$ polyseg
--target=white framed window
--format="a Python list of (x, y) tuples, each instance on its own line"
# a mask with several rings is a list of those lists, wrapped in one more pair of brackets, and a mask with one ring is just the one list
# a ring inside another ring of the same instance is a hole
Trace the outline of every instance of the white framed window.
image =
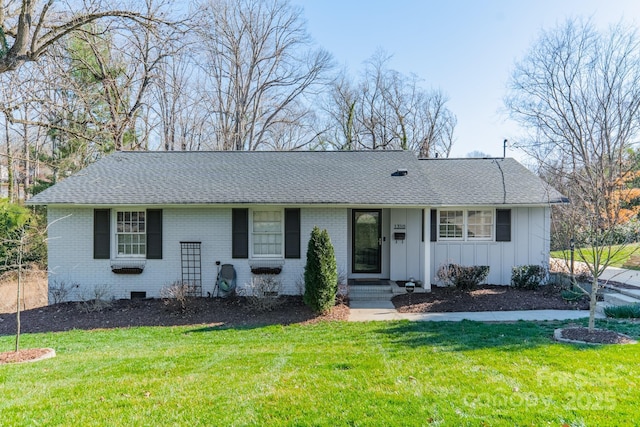
[(494, 233), (495, 211), (492, 209), (477, 209), (459, 210), (440, 210), (438, 217), (438, 240), (493, 240)]
[(492, 240), (493, 234), (494, 211), (486, 209), (484, 210), (471, 210), (467, 211), (467, 239), (474, 240)]
[(460, 210), (443, 210), (439, 212), (439, 239), (463, 239), (464, 221), (464, 211)]
[(146, 257), (146, 211), (117, 211), (116, 216), (116, 253), (118, 257)]
[(283, 258), (283, 240), (284, 230), (283, 211), (279, 209), (277, 210), (252, 210), (252, 227), (251, 231), (252, 243), (252, 257), (261, 258)]

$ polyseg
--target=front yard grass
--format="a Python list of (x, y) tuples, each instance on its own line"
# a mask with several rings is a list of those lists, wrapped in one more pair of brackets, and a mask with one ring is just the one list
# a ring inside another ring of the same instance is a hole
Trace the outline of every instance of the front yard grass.
[[(615, 267), (622, 267), (632, 269), (640, 270), (640, 243), (632, 243), (620, 246), (611, 246), (611, 252), (612, 256), (610, 266)], [(582, 249), (582, 254), (576, 249), (574, 253), (574, 257), (575, 261), (584, 261), (593, 262), (594, 257), (592, 251), (588, 248)], [(570, 250), (560, 251), (552, 251), (550, 255), (553, 258), (569, 260), (570, 258)], [(606, 255), (606, 250), (604, 254)]]
[[(483, 324), (465, 321), (458, 323), (424, 322), (355, 323), (337, 322), (302, 325), (222, 329), (203, 326), (136, 328), (22, 335), (22, 347), (55, 347), (57, 358), (29, 364), (0, 366), (0, 425), (17, 425), (278, 425), (313, 426), (464, 425), (627, 425), (637, 420), (639, 346), (577, 346), (552, 342), (552, 332), (560, 323)], [(639, 338), (639, 323), (604, 321), (604, 326)], [(14, 337), (0, 336), (0, 351), (10, 351)]]

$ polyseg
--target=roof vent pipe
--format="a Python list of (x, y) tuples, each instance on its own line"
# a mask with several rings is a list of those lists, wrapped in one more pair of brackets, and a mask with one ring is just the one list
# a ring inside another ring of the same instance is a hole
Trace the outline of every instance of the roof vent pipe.
[(398, 170), (393, 173), (392, 172), (392, 176), (404, 176), (408, 175), (408, 170), (406, 169), (396, 169)]

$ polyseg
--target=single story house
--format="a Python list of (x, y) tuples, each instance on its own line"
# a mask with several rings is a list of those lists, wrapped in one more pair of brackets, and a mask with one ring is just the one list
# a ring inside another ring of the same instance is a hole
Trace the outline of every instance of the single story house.
[(48, 206), (49, 285), (57, 288), (62, 284), (73, 289), (67, 299), (79, 299), (99, 287), (107, 288), (110, 298), (158, 297), (163, 287), (186, 278), (200, 284), (203, 296), (214, 291), (219, 264), (232, 264), (236, 270), (238, 288), (248, 285), (256, 274), (276, 273), (284, 294), (300, 294), (308, 241), (314, 225), (327, 230), (334, 246), (339, 272), (347, 279), (421, 280), (428, 291), (441, 264), (490, 265), (488, 284), (509, 284), (512, 266), (548, 263), (550, 235), (550, 204), (566, 202), (565, 198), (520, 164), (511, 158), (419, 159), (409, 151), (328, 151), (324, 152), (118, 152), (104, 158), (32, 198), (28, 204)]

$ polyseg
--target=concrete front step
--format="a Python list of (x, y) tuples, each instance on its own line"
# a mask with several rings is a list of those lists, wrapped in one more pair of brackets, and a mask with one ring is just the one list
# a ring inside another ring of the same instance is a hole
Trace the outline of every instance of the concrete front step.
[(391, 292), (391, 285), (355, 285), (350, 285), (349, 288), (350, 293), (353, 292)]
[(354, 296), (350, 295), (348, 299), (352, 302), (357, 301), (355, 302), (370, 301), (383, 301), (387, 302), (392, 300), (393, 296), (393, 294), (389, 294), (367, 295), (363, 294)]
[(389, 289), (385, 290), (367, 291), (351, 290), (350, 289), (349, 294), (350, 298), (353, 298), (355, 296), (387, 296), (385, 295), (394, 296), (393, 292)]
[[(392, 292), (393, 290), (394, 295), (400, 295), (407, 294), (407, 292), (404, 287), (398, 286), (397, 285), (392, 287)], [(413, 293), (415, 294), (422, 293), (426, 293), (427, 291), (422, 287), (415, 287)]]
[(390, 301), (394, 295), (389, 284), (371, 285), (362, 285), (354, 284), (349, 286), (349, 299), (352, 301)]
[(616, 306), (625, 305), (640, 304), (640, 299), (627, 295), (620, 293), (609, 292), (604, 294), (604, 302), (608, 305), (618, 305)]
[(640, 289), (631, 289), (616, 287), (613, 288), (619, 293), (636, 299), (640, 300)]

